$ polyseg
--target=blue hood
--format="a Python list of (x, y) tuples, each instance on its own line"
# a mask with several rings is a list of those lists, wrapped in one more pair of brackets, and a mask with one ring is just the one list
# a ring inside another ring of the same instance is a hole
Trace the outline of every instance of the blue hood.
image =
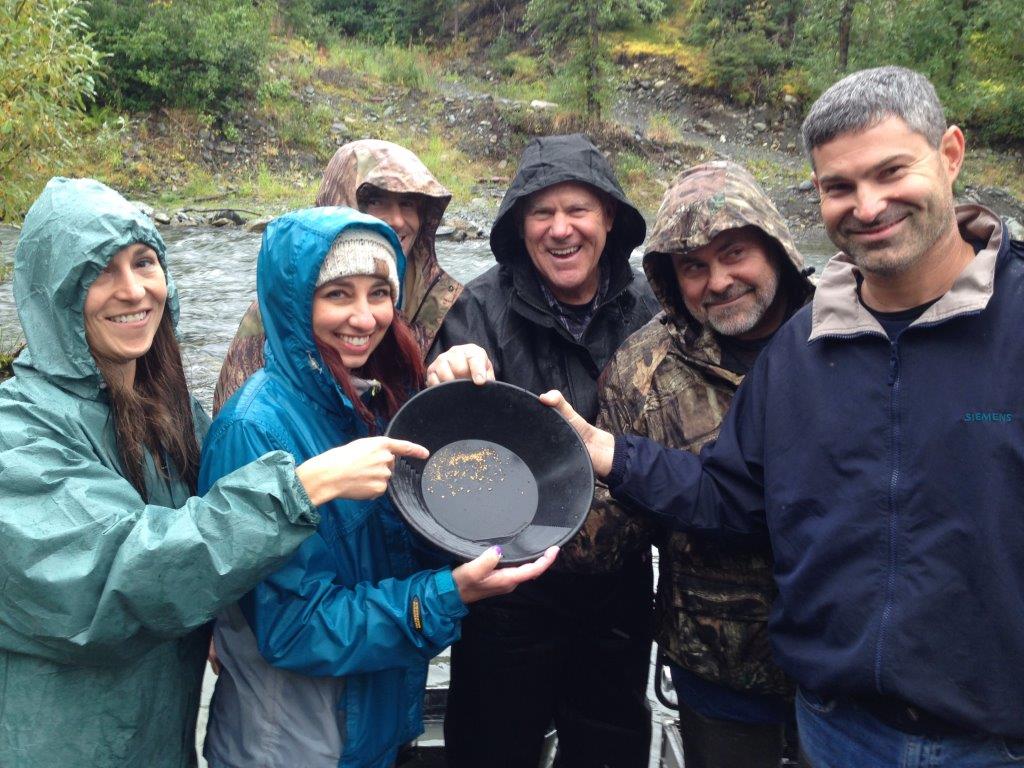
[(400, 286), (404, 282), (405, 260), (397, 235), (387, 224), (376, 218), (345, 207), (322, 207), (293, 211), (272, 221), (265, 230), (257, 266), (257, 294), (266, 332), (265, 367), (268, 374), (279, 376), (323, 408), (336, 412), (340, 405), (352, 408), (328, 371), (315, 344), (311, 321), (313, 296), (321, 266), (332, 243), (346, 229), (354, 227), (374, 230), (387, 238), (395, 252)]

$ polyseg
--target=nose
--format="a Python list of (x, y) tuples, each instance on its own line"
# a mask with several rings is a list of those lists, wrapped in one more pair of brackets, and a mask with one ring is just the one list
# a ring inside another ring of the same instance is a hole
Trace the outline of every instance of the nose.
[(133, 303), (140, 301), (145, 295), (145, 288), (142, 282), (132, 269), (122, 269), (117, 272), (115, 277), (116, 279), (115, 296), (120, 300)]
[(366, 297), (361, 297), (352, 306), (352, 312), (349, 318), (349, 323), (354, 329), (362, 331), (370, 331), (376, 326), (376, 320), (371, 311), (370, 305)]
[(732, 284), (733, 279), (728, 269), (723, 265), (713, 261), (709, 267), (707, 290), (714, 294), (720, 294), (726, 292)]
[(552, 237), (559, 239), (564, 239), (570, 236), (572, 231), (572, 227), (568, 216), (560, 212), (556, 212), (553, 217), (550, 230)]
[(857, 190), (856, 197), (856, 203), (853, 214), (860, 222), (873, 222), (885, 209), (886, 205), (884, 197), (874, 185), (868, 184), (860, 184)]
[(392, 227), (400, 237), (405, 234), (406, 224), (401, 205), (394, 201), (390, 201), (386, 212), (386, 216), (382, 216), (382, 219)]

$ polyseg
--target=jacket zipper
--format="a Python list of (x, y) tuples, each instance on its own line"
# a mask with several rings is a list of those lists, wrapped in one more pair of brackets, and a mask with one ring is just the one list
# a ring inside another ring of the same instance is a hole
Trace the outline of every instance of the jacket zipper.
[(898, 342), (898, 338), (890, 342), (890, 354), (888, 384), (890, 388), (890, 472), (888, 502), (889, 509), (888, 542), (889, 551), (885, 598), (880, 623), (875, 655), (875, 686), (878, 693), (884, 693), (882, 679), (883, 648), (893, 609), (897, 562), (897, 525), (898, 517), (897, 492), (901, 466), (901, 437), (899, 408), (900, 378), (900, 363)]

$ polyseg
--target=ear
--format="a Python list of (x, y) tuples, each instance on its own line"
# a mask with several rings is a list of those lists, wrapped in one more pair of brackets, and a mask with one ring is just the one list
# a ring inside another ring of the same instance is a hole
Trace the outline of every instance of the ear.
[(941, 138), (938, 151), (951, 184), (956, 180), (962, 166), (965, 153), (965, 138), (960, 128), (952, 124), (946, 131)]

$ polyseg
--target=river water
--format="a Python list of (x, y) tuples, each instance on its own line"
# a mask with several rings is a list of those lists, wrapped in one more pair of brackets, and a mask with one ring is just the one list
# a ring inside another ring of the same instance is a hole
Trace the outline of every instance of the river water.
[[(262, 235), (235, 228), (167, 228), (161, 232), (167, 244), (169, 267), (180, 292), (181, 314), (179, 325), (186, 371), (193, 391), (208, 410), (221, 363), (243, 313), (255, 296), (255, 265)], [(447, 271), (464, 283), (494, 264), (486, 239), (458, 242), (439, 240), (437, 246), (439, 260)], [(0, 285), (0, 339), (20, 332), (9, 280)], [(813, 232), (798, 243), (810, 265), (820, 270), (831, 253), (831, 246), (822, 234)], [(0, 226), (0, 262), (12, 263), (18, 229)], [(630, 261), (639, 269), (641, 252), (638, 248)]]

